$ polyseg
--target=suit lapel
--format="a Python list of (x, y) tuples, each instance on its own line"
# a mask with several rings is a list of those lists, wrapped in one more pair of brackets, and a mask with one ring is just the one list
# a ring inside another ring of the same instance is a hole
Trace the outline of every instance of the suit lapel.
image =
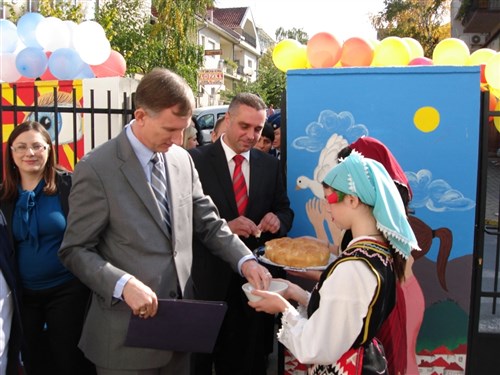
[(144, 175), (142, 167), (126, 136), (125, 130), (117, 137), (118, 147), (118, 158), (124, 161), (120, 169), (124, 176), (137, 196), (141, 199), (144, 204), (146, 211), (150, 214), (166, 236), (170, 238), (167, 228), (161, 217), (154, 194)]

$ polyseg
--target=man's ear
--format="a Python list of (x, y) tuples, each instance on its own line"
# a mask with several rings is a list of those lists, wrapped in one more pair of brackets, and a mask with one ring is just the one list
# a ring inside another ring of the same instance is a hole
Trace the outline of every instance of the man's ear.
[(143, 123), (144, 118), (146, 115), (145, 109), (139, 108), (135, 110), (134, 114), (134, 118), (138, 125), (142, 125)]

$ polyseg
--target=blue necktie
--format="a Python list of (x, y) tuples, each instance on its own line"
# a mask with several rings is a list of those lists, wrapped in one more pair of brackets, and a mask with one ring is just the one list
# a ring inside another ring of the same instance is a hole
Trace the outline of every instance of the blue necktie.
[(162, 217), (166, 224), (169, 232), (171, 232), (170, 212), (166, 186), (166, 173), (163, 154), (161, 153), (155, 153), (150, 161), (154, 164), (153, 165), (151, 176), (151, 185), (153, 189)]

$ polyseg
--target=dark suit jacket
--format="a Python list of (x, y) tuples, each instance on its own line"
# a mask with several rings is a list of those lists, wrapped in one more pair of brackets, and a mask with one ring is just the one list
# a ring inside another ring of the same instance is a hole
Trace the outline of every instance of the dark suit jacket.
[(19, 299), (17, 287), (18, 283), (18, 278), (16, 269), (15, 254), (11, 242), (10, 243), (7, 227), (7, 223), (2, 212), (0, 210), (0, 268), (5, 279), (12, 293), (14, 308), (9, 342), (7, 374), (10, 375), (18, 375), (19, 353), (22, 339), (22, 334), (19, 305)]
[[(248, 206), (245, 216), (258, 225), (266, 213), (271, 212), (277, 215), (281, 223), (280, 229), (276, 234), (262, 233), (260, 240), (253, 237), (241, 238), (249, 248), (253, 250), (273, 238), (285, 236), (291, 227), (294, 215), (284, 186), (279, 159), (255, 149), (251, 149), (250, 154), (250, 185)], [(220, 138), (216, 143), (192, 149), (190, 152), (201, 180), (204, 192), (211, 197), (218, 209), (221, 217), (229, 221), (239, 217), (233, 190), (232, 180)], [(197, 298), (213, 300), (222, 300), (226, 298), (227, 290), (233, 271), (225, 264), (208, 252), (203, 244), (195, 239), (193, 246), (193, 267), (192, 274)]]

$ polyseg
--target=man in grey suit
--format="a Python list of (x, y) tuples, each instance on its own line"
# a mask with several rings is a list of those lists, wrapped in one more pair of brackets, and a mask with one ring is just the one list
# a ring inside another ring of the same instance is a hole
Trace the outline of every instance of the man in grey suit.
[[(189, 354), (123, 346), (131, 313), (146, 319), (155, 316), (158, 306), (158, 298), (192, 298), (191, 266), (193, 234), (208, 247), (211, 252), (230, 264), (233, 269), (247, 278), (254, 286), (267, 288), (271, 276), (266, 269), (258, 264), (250, 251), (229, 228), (226, 222), (220, 218), (212, 200), (203, 193), (202, 187), (190, 156), (180, 146), (183, 130), (189, 125), (195, 98), (186, 82), (179, 76), (165, 69), (158, 68), (143, 77), (137, 88), (135, 119), (122, 133), (85, 156), (76, 166), (73, 180), (67, 229), (59, 254), (62, 261), (71, 271), (93, 290), (93, 296), (80, 341), (80, 347), (88, 358), (96, 364), (99, 375), (135, 374), (189, 374)], [(167, 211), (161, 209), (152, 188), (154, 166), (151, 160), (158, 153), (165, 159)]]

